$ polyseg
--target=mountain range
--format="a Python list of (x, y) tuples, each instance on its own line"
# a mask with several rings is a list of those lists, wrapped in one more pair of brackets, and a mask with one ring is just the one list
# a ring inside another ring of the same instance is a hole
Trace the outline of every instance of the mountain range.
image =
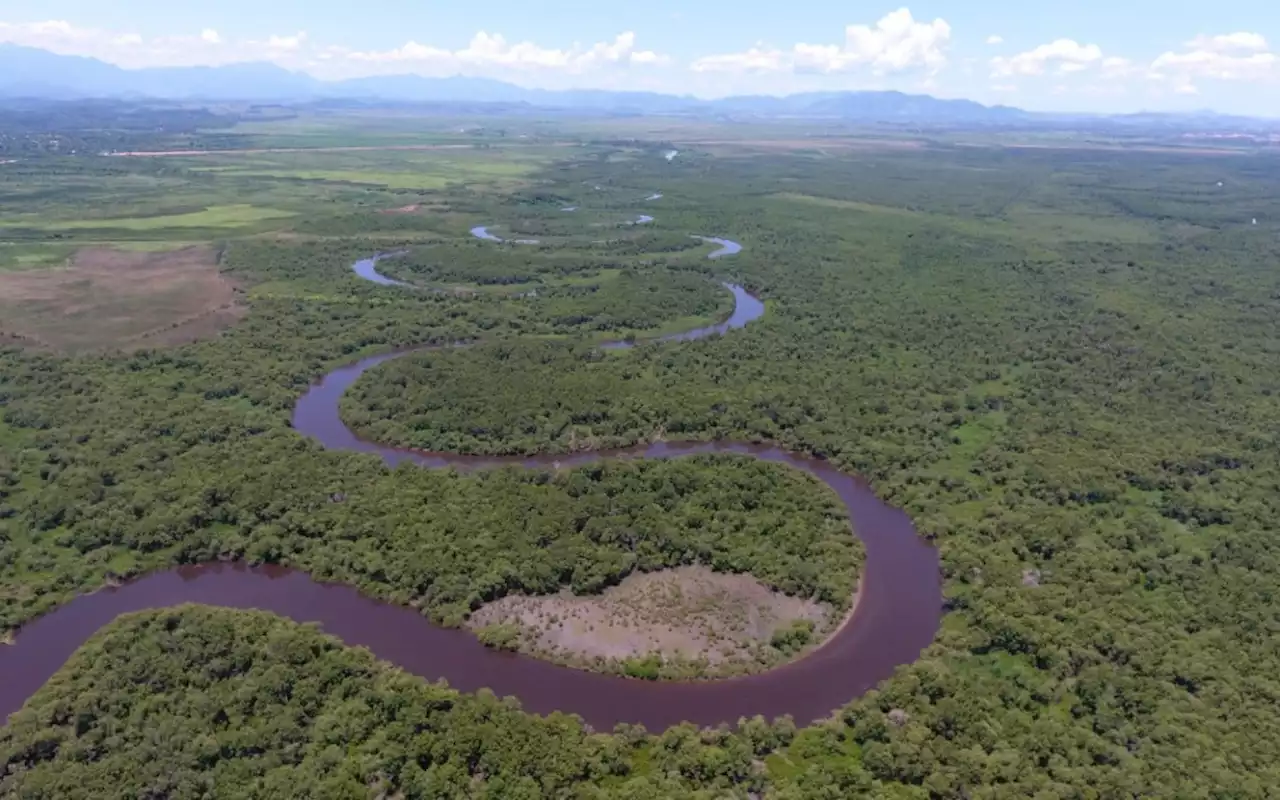
[(246, 63), (215, 67), (125, 69), (93, 58), (62, 55), (35, 48), (0, 43), (0, 98), (82, 99), (89, 98), (145, 98), (171, 100), (230, 100), (254, 102), (336, 100), (447, 103), (488, 103), (620, 113), (673, 114), (718, 114), (852, 118), (878, 121), (991, 122), (1018, 120), (1026, 113), (1013, 108), (893, 92), (827, 92), (782, 96), (745, 96), (711, 100), (649, 92), (628, 92), (582, 89), (560, 91), (525, 88), (497, 80), (461, 76), (434, 78), (412, 75), (379, 76), (328, 82), (267, 63)]
[(0, 44), (0, 99), (29, 98), (68, 100), (95, 98), (199, 101), (366, 103), (420, 103), (462, 105), (471, 108), (490, 106), (504, 110), (548, 109), (617, 114), (674, 114), (735, 117), (804, 117), (918, 125), (1054, 125), (1099, 122), (1106, 125), (1218, 129), (1224, 125), (1255, 127), (1260, 121), (1201, 112), (1190, 114), (1072, 115), (1033, 113), (1006, 106), (988, 106), (966, 99), (946, 99), (888, 91), (814, 92), (784, 96), (750, 95), (711, 100), (649, 92), (580, 89), (558, 90), (530, 89), (492, 79), (460, 76), (437, 78), (405, 74), (327, 82), (268, 63), (244, 63), (213, 67), (180, 67), (125, 69), (99, 60), (9, 44)]

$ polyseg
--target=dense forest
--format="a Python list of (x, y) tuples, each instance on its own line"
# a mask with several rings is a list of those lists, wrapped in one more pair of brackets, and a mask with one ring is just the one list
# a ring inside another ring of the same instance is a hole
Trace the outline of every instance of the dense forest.
[[(550, 586), (579, 580), (538, 537), (571, 529), (582, 500), (626, 486), (625, 525), (653, 518), (654, 564), (704, 544), (670, 520), (723, 515), (746, 539), (715, 543), (723, 554), (777, 539), (758, 559), (734, 563), (784, 588), (847, 587), (857, 553), (838, 552), (841, 572), (793, 568), (838, 532), (826, 494), (788, 472), (730, 459), (600, 467), (544, 479), (529, 472), (466, 476), (384, 467), (367, 456), (326, 453), (287, 428), (290, 406), (316, 375), (359, 354), (426, 342), (482, 340), (480, 346), (388, 362), (358, 382), (342, 411), (361, 430), (413, 445), (484, 452), (556, 451), (657, 438), (766, 438), (868, 476), (880, 494), (906, 510), (941, 549), (948, 610), (938, 639), (922, 659), (814, 727), (750, 724), (737, 731), (586, 734), (572, 720), (531, 718), (488, 698), (453, 698), (285, 623), (209, 610), (133, 617), (91, 644), (1, 735), (8, 789), (33, 796), (87, 795), (137, 764), (139, 780), (190, 780), (170, 796), (216, 791), (307, 796), (636, 796), (911, 797), (1265, 797), (1280, 783), (1278, 461), (1279, 196), (1273, 159), (1123, 152), (972, 149), (755, 155), (685, 152), (672, 165), (655, 158), (577, 159), (538, 176), (559, 203), (587, 206), (597, 195), (659, 217), (663, 230), (616, 233), (617, 247), (570, 240), (583, 275), (634, 271), (634, 280), (734, 277), (769, 301), (766, 317), (722, 339), (638, 348), (604, 357), (587, 347), (603, 311), (555, 322), (579, 297), (563, 294), (560, 308), (501, 293), (439, 294), (361, 284), (349, 271), (350, 257), (417, 241), (410, 233), (463, 237), (470, 223), (539, 229), (527, 195), (488, 199), (460, 190), (450, 212), (430, 221), (359, 214), (301, 223), (295, 239), (230, 243), (226, 268), (245, 282), (252, 312), (223, 338), (170, 351), (71, 359), (10, 348), (0, 356), (0, 588), (6, 627), (107, 580), (165, 564), (225, 556), (292, 564), (402, 602), (428, 597), (434, 614), (450, 622), (498, 579), (470, 527), (482, 522), (494, 549), (513, 539), (541, 555), (509, 561)], [(690, 234), (730, 235), (747, 246), (731, 263), (706, 262), (704, 248), (636, 258), (645, 236), (673, 242)], [(620, 548), (572, 534), (563, 541), (594, 559), (578, 585), (588, 591), (626, 568)], [(109, 674), (171, 675), (147, 720), (140, 684), (108, 682)], [(475, 555), (451, 564), (413, 555), (418, 543), (446, 538)], [(393, 276), (450, 283), (426, 247)], [(525, 263), (509, 275), (552, 284), (572, 278)], [(698, 299), (651, 322), (653, 326), (711, 308)], [(306, 703), (266, 687), (308, 686)], [(496, 250), (495, 264), (540, 258)], [(657, 188), (666, 196), (652, 208), (638, 201)], [(467, 283), (502, 283), (497, 268)], [(574, 329), (580, 339), (530, 341)], [(738, 502), (764, 487), (759, 508)], [(112, 686), (100, 699), (75, 687)], [(288, 660), (293, 647), (325, 657)], [(322, 228), (351, 238), (312, 240)]]
[(763, 784), (763, 774), (752, 766), (755, 755), (792, 742), (795, 727), (774, 729), (757, 719), (740, 735), (675, 729), (656, 743), (634, 733), (611, 736), (590, 733), (574, 717), (534, 717), (492, 694), (461, 695), (442, 686), (432, 686), (376, 663), (365, 651), (343, 648), (338, 641), (264, 613), (185, 608), (130, 616), (83, 648), (73, 662), (0, 732), (0, 794), (36, 799), (141, 797), (196, 798), (305, 797), (330, 799), (393, 796), (430, 798), (653, 797), (716, 797), (720, 788)]

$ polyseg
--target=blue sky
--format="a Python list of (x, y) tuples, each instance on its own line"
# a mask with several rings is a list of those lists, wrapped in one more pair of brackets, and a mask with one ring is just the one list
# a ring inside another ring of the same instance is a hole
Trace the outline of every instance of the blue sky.
[(645, 89), (713, 96), (736, 93), (845, 89), (898, 89), (1050, 110), (1213, 109), (1280, 117), (1280, 3), (1251, 0), (1212, 4), (1145, 0), (1078, 0), (1074, 3), (940, 2), (895, 3), (735, 0), (608, 2), (577, 0), (490, 0), (482, 5), (434, 0), (269, 0), (221, 0), (216, 4), (175, 3), (171, 0), (45, 0), (38, 4), (0, 0), (0, 40), (99, 58), (128, 67), (268, 61), (328, 79), (394, 73), (485, 75), (529, 86)]

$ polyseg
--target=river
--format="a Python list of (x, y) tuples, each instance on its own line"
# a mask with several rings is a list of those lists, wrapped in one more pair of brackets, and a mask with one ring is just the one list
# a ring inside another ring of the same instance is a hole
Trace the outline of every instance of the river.
[[(425, 468), (453, 468), (465, 471), (512, 465), (539, 470), (572, 467), (607, 458), (669, 458), (708, 453), (739, 453), (803, 470), (834, 489), (848, 512), (853, 531), (865, 544), (866, 563), (850, 618), (825, 644), (798, 660), (759, 675), (703, 682), (642, 681), (582, 671), (525, 656), (484, 648), (469, 631), (437, 627), (413, 609), (372, 599), (347, 586), (323, 584), (288, 568), (222, 564), (194, 565), (167, 570), (78, 598), (24, 626), (10, 646), (0, 646), (0, 720), (6, 719), (43, 685), (91, 635), (123, 613), (189, 603), (264, 610), (301, 622), (314, 622), (349, 645), (368, 647), (376, 656), (427, 680), (445, 680), (454, 688), (468, 693), (484, 688), (517, 697), (527, 711), (544, 714), (556, 711), (577, 714), (599, 731), (621, 722), (638, 723), (655, 732), (683, 721), (709, 726), (759, 714), (769, 718), (789, 714), (801, 725), (823, 717), (890, 676), (896, 667), (914, 661), (936, 634), (943, 610), (938, 552), (918, 536), (907, 514), (880, 501), (864, 481), (822, 460), (767, 445), (731, 441), (648, 444), (622, 450), (529, 457), (484, 457), (410, 451), (362, 440), (339, 419), (339, 401), (345, 390), (369, 368), (417, 350), (375, 355), (329, 372), (298, 400), (293, 417), (294, 429), (329, 448), (375, 454), (391, 466), (407, 461)], [(766, 305), (739, 285), (724, 284), (735, 296), (735, 311), (722, 323), (665, 337), (663, 341), (684, 341), (721, 335), (763, 317)], [(375, 256), (352, 266), (360, 276), (384, 285), (403, 285), (377, 273)], [(721, 247), (708, 256), (718, 258), (742, 251), (733, 240), (697, 237)], [(615, 341), (609, 347), (631, 347), (632, 343)]]

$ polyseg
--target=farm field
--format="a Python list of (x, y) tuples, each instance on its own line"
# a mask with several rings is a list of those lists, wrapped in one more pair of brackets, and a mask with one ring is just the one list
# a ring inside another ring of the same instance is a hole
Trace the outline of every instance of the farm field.
[[(421, 797), (1263, 797), (1280, 783), (1278, 498), (1280, 407), (1280, 189), (1275, 155), (1146, 146), (1034, 147), (844, 130), (817, 146), (790, 124), (735, 125), (677, 120), (428, 118), (366, 112), (256, 121), (113, 144), (118, 151), (212, 150), (200, 156), (21, 156), (0, 188), (0, 631), (0, 699), (14, 711), (0, 733), (0, 796), (55, 797), (279, 795)], [(614, 728), (552, 711), (567, 697), (607, 716), (618, 677), (656, 710), (683, 720), (728, 698), (788, 703), (827, 690), (845, 693), (823, 713)], [(878, 663), (866, 687), (840, 677), (892, 650), (912, 610), (875, 606), (875, 597), (911, 580), (926, 586), (935, 633), (925, 649)], [(726, 284), (759, 301), (759, 312), (714, 336), (661, 340), (728, 320), (738, 310)], [(904, 537), (931, 557), (929, 574), (880, 572)], [(306, 431), (305, 398), (328, 403), (336, 448)], [(283, 585), (311, 592), (293, 614), (254, 610)], [(526, 670), (510, 701), (465, 681)], [(322, 604), (347, 627), (298, 624)], [(702, 235), (733, 240), (742, 250), (714, 258)], [(849, 498), (828, 474), (865, 493), (850, 522)], [(353, 268), (376, 253), (378, 282)]]

